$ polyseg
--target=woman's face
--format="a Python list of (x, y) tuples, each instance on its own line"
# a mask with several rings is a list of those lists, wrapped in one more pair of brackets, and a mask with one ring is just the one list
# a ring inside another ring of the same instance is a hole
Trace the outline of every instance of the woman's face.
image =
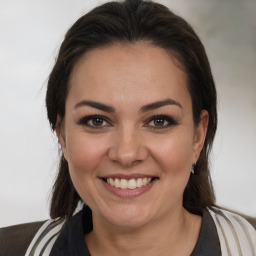
[(104, 222), (121, 227), (138, 227), (168, 216), (182, 209), (183, 192), (189, 179), (192, 165), (198, 158), (203, 145), (208, 119), (207, 111), (201, 113), (202, 120), (196, 128), (193, 122), (191, 98), (187, 88), (185, 73), (179, 68), (175, 59), (163, 49), (144, 43), (126, 45), (114, 45), (99, 49), (94, 49), (84, 55), (75, 67), (71, 75), (70, 88), (66, 101), (65, 116), (58, 134), (66, 160), (68, 161), (70, 173), (74, 186), (85, 203), (92, 209), (94, 221)]

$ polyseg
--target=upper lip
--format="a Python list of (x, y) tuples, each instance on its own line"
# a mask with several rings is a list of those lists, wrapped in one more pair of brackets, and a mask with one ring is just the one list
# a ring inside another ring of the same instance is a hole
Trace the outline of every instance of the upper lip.
[(153, 178), (157, 177), (156, 175), (142, 174), (122, 174), (118, 173), (120, 174), (112, 174), (101, 176), (98, 177), (101, 178), (105, 178), (103, 179), (113, 178), (124, 179), (128, 180), (132, 179), (145, 178)]

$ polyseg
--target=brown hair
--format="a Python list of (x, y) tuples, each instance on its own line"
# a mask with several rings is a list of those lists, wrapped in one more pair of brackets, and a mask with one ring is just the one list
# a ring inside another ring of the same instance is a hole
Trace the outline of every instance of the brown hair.
[[(162, 48), (168, 51), (175, 56), (187, 74), (188, 87), (192, 100), (193, 116), (195, 125), (199, 124), (201, 111), (205, 109), (209, 114), (209, 123), (204, 145), (199, 158), (195, 166), (195, 174), (192, 174), (187, 185), (184, 192), (183, 203), (184, 207), (188, 209), (196, 207), (206, 207), (214, 204), (215, 200), (212, 184), (210, 176), (208, 158), (216, 131), (217, 123), (216, 100), (216, 91), (209, 63), (203, 46), (200, 40), (192, 28), (185, 20), (171, 12), (168, 8), (160, 4), (149, 1), (137, 0), (127, 0), (123, 2), (110, 2), (97, 7), (77, 20), (71, 28), (67, 32), (64, 40), (61, 45), (57, 59), (49, 78), (46, 99), (46, 103), (49, 121), (53, 130), (56, 130), (57, 114), (63, 119), (65, 115), (65, 103), (68, 92), (70, 75), (74, 66), (77, 62), (85, 53), (94, 48), (107, 46), (117, 42), (122, 43), (131, 43), (143, 41)], [(70, 218), (72, 215), (78, 203), (81, 199), (74, 187), (69, 174), (68, 164), (62, 155), (60, 162), (59, 171), (53, 189), (50, 210), (51, 218), (62, 217)]]

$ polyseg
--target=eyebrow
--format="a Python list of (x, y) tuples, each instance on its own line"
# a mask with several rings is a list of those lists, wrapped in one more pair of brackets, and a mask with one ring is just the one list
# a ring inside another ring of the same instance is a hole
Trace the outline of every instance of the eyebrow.
[[(178, 102), (172, 99), (165, 99), (167, 100), (158, 101), (145, 105), (141, 107), (140, 112), (144, 113), (145, 112), (152, 110), (168, 105), (173, 105), (177, 106), (182, 109), (183, 109), (182, 105)], [(101, 110), (105, 112), (113, 113), (115, 112), (115, 108), (111, 106), (101, 103), (93, 101), (83, 100), (75, 105), (74, 108), (75, 109), (76, 109), (83, 106), (88, 106)]]
[(168, 105), (173, 105), (177, 106), (182, 109), (183, 109), (182, 105), (178, 102), (172, 99), (167, 99), (165, 100), (159, 101), (152, 103), (148, 104), (144, 106), (140, 109), (140, 112), (146, 112), (152, 110)]
[(98, 102), (92, 101), (82, 100), (84, 101), (82, 101), (78, 103), (74, 106), (74, 109), (76, 109), (83, 106), (89, 106), (103, 111), (106, 112), (112, 113), (115, 112), (115, 109), (111, 106), (103, 104)]

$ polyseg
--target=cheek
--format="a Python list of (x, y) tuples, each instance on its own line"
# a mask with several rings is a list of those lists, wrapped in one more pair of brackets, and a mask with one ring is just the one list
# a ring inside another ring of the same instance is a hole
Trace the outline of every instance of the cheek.
[(83, 201), (90, 205), (93, 209), (95, 201), (91, 199), (97, 195), (97, 189), (95, 186), (95, 181), (99, 175), (100, 166), (102, 166), (102, 162), (104, 161), (107, 149), (106, 148), (106, 143), (102, 143), (102, 140), (93, 139), (83, 134), (76, 133), (66, 137), (66, 142), (69, 170), (72, 182), (78, 193), (81, 197)]
[(162, 189), (163, 198), (168, 201), (175, 205), (183, 200), (183, 196), (184, 190), (187, 185), (190, 175), (191, 166), (192, 160), (192, 139), (188, 137), (181, 136), (176, 136), (172, 138), (167, 138), (160, 143), (156, 144), (151, 144), (155, 146), (152, 149), (152, 154), (156, 160), (161, 169), (161, 176), (163, 184), (161, 189)]
[(171, 136), (164, 138), (158, 141), (154, 141), (152, 144), (151, 151), (154, 157), (161, 165), (166, 174), (171, 173), (174, 175), (177, 174), (181, 174), (185, 171), (189, 170), (191, 166), (193, 153), (193, 149), (192, 136), (184, 135), (180, 135)]
[(67, 147), (67, 151), (68, 161), (70, 168), (70, 172), (74, 172), (78, 175), (84, 175), (91, 174), (97, 176), (96, 171), (98, 167), (104, 158), (107, 150), (106, 143), (102, 142), (102, 140), (93, 138), (89, 136), (84, 136), (84, 134), (75, 134), (67, 137), (66, 143)]

